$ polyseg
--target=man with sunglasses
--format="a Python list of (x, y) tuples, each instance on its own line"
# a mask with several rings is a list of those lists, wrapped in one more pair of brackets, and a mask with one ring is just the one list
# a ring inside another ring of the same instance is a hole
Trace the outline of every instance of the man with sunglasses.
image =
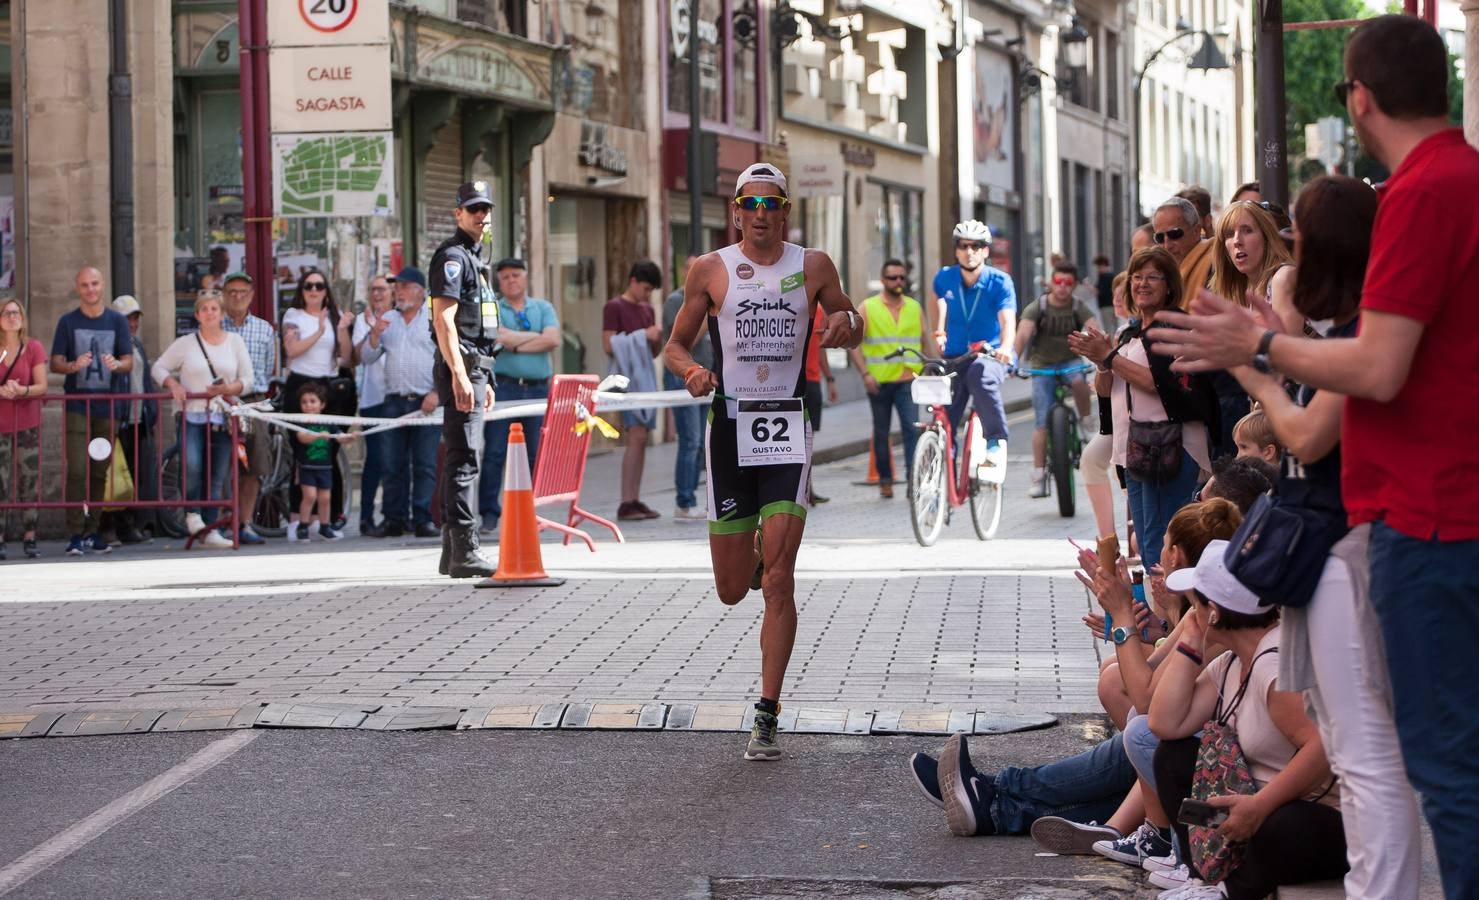
[[(785, 176), (770, 164), (756, 163), (738, 177), (732, 215), (742, 237), (738, 243), (699, 257), (686, 276), (683, 301), (664, 352), (666, 365), (696, 398), (714, 392), (708, 434), (710, 547), (718, 598), (728, 606), (740, 602), (753, 587), (763, 590), (764, 616), (761, 632), (761, 694), (744, 758), (771, 762), (781, 757), (776, 737), (780, 693), (796, 633), (794, 569), (807, 515), (806, 498), (812, 438), (803, 405), (806, 349), (815, 304), (827, 312), (820, 346), (854, 348), (863, 340), (863, 323), (842, 288), (834, 263), (825, 253), (785, 242), (790, 204)], [(716, 356), (712, 370), (695, 362), (690, 349), (707, 329)]]
[(957, 265), (941, 267), (932, 282), (933, 303), (929, 307), (934, 338), (944, 338), (943, 355), (947, 358), (960, 357), (973, 350), (982, 352), (959, 363), (953, 384), (952, 421), (959, 423), (969, 395), (988, 443), (988, 460), (1001, 453), (1009, 432), (1000, 392), (1015, 341), (1017, 302), (1013, 281), (1007, 273), (986, 264), (992, 239), (988, 227), (976, 220), (959, 222), (952, 234)]
[(474, 181), (460, 185), (453, 212), (458, 229), (436, 249), (430, 265), (429, 292), (432, 298), (432, 330), (437, 346), (433, 375), (443, 413), (444, 462), (438, 494), (443, 514), (441, 573), (456, 578), (492, 576), (496, 566), (480, 553), (474, 491), (480, 474), (480, 457), (483, 449), (484, 413), (493, 407), (492, 369), (499, 326), (498, 305), (485, 274), (486, 266), (480, 256), (492, 206), (486, 181)]
[[(1019, 358), (1024, 356), (1032, 369), (1052, 369), (1074, 361), (1079, 357), (1068, 347), (1068, 335), (1083, 329), (1086, 323), (1097, 321), (1092, 306), (1075, 297), (1074, 290), (1078, 282), (1078, 270), (1072, 263), (1064, 261), (1054, 265), (1049, 291), (1024, 310), (1015, 343), (1015, 352)], [(1089, 388), (1084, 372), (1069, 375), (1032, 375), (1031, 380), (1035, 422), (1032, 445), (1034, 462), (1030, 498), (1045, 498), (1048, 494), (1048, 475), (1046, 469), (1049, 412), (1056, 402), (1056, 388), (1060, 381), (1067, 383), (1072, 391), (1080, 418), (1080, 427), (1087, 433), (1097, 433), (1097, 427), (1087, 424), (1091, 413)]]
[[(494, 382), (497, 395), (505, 401), (547, 400), (553, 369), (551, 352), (561, 344), (561, 332), (555, 309), (549, 301), (528, 296), (528, 274), (526, 261), (511, 256), (501, 260), (493, 267), (499, 286), (499, 342), (503, 348), (494, 366)], [(500, 498), (510, 425), (514, 422), (522, 423), (531, 475), (536, 462), (544, 416), (540, 414), (514, 419), (499, 419), (485, 423), (485, 452), (479, 489), (479, 504), (482, 532), (490, 534), (496, 532), (501, 514)]]
[(902, 260), (891, 258), (883, 264), (880, 276), (882, 291), (863, 300), (862, 311), (865, 322), (864, 346), (849, 352), (850, 360), (862, 377), (869, 401), (873, 425), (873, 449), (879, 478), (880, 498), (893, 498), (894, 476), (893, 462), (888, 443), (891, 416), (897, 411), (902, 436), (906, 475), (912, 475), (913, 458), (917, 437), (918, 410), (912, 400), (910, 383), (923, 367), (918, 360), (907, 358), (889, 359), (887, 355), (899, 349), (909, 348), (931, 357), (939, 355), (924, 323), (923, 309), (915, 299), (905, 294), (908, 282), (907, 266)]
[(1178, 263), (1186, 295), (1194, 294), (1196, 288), (1205, 286), (1210, 276), (1212, 263), (1215, 257), (1213, 241), (1201, 239), (1202, 220), (1194, 204), (1183, 197), (1174, 196), (1163, 202), (1152, 214), (1152, 241), (1167, 250)]

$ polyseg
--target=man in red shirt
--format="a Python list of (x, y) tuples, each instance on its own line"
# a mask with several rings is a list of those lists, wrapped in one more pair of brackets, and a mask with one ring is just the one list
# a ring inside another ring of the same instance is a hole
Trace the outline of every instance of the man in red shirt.
[(1395, 716), (1409, 780), (1423, 794), (1447, 897), (1479, 897), (1479, 858), (1472, 851), (1479, 832), (1479, 721), (1468, 677), (1475, 633), (1479, 635), (1479, 481), (1473, 431), (1479, 419), (1479, 333), (1473, 330), (1479, 261), (1479, 154), (1447, 120), (1448, 61), (1444, 43), (1433, 28), (1415, 17), (1383, 15), (1356, 28), (1345, 50), (1345, 80), (1335, 86), (1363, 146), (1393, 173), (1381, 188), (1362, 300), (1360, 332), (1355, 339), (1319, 341), (1267, 331), (1233, 305), (1201, 293), (1190, 316), (1161, 313), (1159, 318), (1192, 331), (1164, 330), (1154, 349), (1181, 357), (1176, 367), (1196, 372), (1249, 364), (1270, 367), (1303, 384), (1348, 395), (1342, 434), (1342, 494), (1352, 525), (1371, 522), (1371, 600), (1381, 622), (1392, 686)]

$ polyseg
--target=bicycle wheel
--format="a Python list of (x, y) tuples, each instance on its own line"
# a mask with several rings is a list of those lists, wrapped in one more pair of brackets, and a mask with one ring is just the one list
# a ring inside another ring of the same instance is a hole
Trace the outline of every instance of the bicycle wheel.
[(1072, 451), (1070, 444), (1073, 438), (1071, 432), (1077, 428), (1066, 405), (1058, 403), (1049, 410), (1049, 433), (1048, 448), (1049, 464), (1057, 495), (1060, 517), (1071, 517), (1075, 515), (1075, 498), (1073, 478)]
[[(181, 481), (181, 463), (180, 450), (178, 445), (166, 451), (161, 465), (159, 491), (160, 499), (177, 502), (183, 499), (184, 493)], [(177, 539), (186, 538), (188, 534), (184, 520), (184, 513), (182, 507), (160, 507), (156, 509), (158, 525), (166, 536)]]
[(910, 504), (911, 522), (917, 542), (922, 546), (931, 546), (937, 539), (943, 526), (948, 506), (945, 479), (949, 476), (943, 437), (937, 428), (929, 428), (920, 435), (915, 450)]
[(993, 538), (999, 526), (1003, 497), (1001, 484), (976, 477), (974, 473), (970, 481), (970, 503), (972, 520), (978, 539), (985, 541)]
[(270, 442), (272, 463), (260, 489), (253, 514), (253, 524), (259, 535), (266, 537), (283, 537), (292, 513), (289, 495), (293, 480), (294, 464), (291, 446), (283, 433), (275, 432)]

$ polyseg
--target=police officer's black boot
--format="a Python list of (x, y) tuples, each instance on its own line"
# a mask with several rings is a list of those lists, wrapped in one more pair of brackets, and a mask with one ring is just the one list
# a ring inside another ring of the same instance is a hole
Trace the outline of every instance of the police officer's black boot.
[(444, 575), (448, 575), (450, 571), (452, 539), (452, 529), (450, 525), (443, 525), (441, 535), (441, 552), (438, 570), (439, 574)]
[(459, 527), (451, 529), (451, 554), (449, 575), (453, 578), (481, 578), (492, 577), (497, 565), (490, 561), (479, 552), (477, 528), (467, 528)]

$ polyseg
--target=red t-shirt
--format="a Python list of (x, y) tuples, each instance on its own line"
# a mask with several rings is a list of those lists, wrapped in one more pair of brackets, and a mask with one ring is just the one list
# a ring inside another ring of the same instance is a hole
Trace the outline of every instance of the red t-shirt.
[(653, 306), (648, 303), (634, 303), (619, 295), (608, 300), (603, 309), (603, 330), (624, 334), (642, 330), (655, 324), (655, 314)]
[[(38, 340), (29, 338), (16, 360), (8, 358), (0, 362), (0, 383), (13, 380), (25, 387), (33, 384), (34, 367), (47, 361), (45, 349)], [(0, 433), (11, 433), (38, 428), (40, 424), (42, 403), (39, 399), (23, 400), (0, 399)]]
[(1479, 539), (1479, 455), (1474, 448), (1474, 428), (1479, 419), (1479, 333), (1475, 332), (1479, 278), (1479, 153), (1456, 127), (1430, 137), (1413, 149), (1381, 189), (1360, 308), (1412, 318), (1425, 326), (1402, 390), (1388, 403), (1352, 398), (1347, 401), (1342, 430), (1342, 494), (1352, 525), (1379, 520), (1409, 537), (1450, 541)]
[(805, 362), (805, 379), (810, 382), (818, 382), (822, 380), (820, 355), (820, 335), (825, 326), (826, 316), (822, 307), (818, 302), (816, 307), (806, 351)]

